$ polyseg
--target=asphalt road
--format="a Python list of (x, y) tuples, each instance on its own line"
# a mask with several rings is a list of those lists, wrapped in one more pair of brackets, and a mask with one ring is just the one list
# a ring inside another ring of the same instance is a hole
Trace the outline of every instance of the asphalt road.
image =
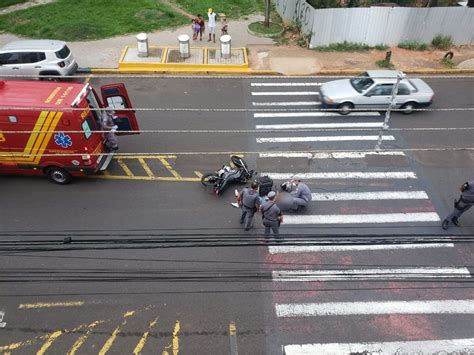
[[(69, 186), (55, 186), (43, 178), (1, 177), (0, 189), (4, 201), (0, 221), (1, 243), (0, 312), (0, 353), (76, 353), (251, 354), (292, 354), (361, 351), (369, 349), (393, 349), (452, 351), (473, 350), (474, 296), (471, 286), (473, 245), (467, 241), (474, 231), (474, 217), (468, 212), (462, 219), (462, 227), (442, 231), (440, 221), (449, 211), (461, 183), (473, 177), (472, 111), (474, 99), (474, 78), (426, 78), (436, 93), (433, 110), (406, 116), (393, 112), (383, 154), (373, 154), (374, 140), (379, 131), (367, 125), (381, 124), (384, 115), (334, 116), (305, 117), (298, 114), (316, 109), (321, 78), (123, 78), (137, 111), (143, 133), (137, 136), (120, 137), (120, 152), (134, 154), (114, 160), (107, 174), (76, 180)], [(281, 230), (286, 242), (264, 244), (259, 216), (252, 231), (244, 232), (238, 223), (239, 211), (229, 205), (234, 200), (232, 188), (218, 198), (198, 183), (200, 174), (218, 169), (234, 153), (243, 154), (251, 167), (275, 177), (279, 174), (303, 174), (316, 199), (305, 212), (286, 216)], [(341, 128), (291, 127), (282, 125), (340, 124)], [(90, 82), (96, 87), (118, 79), (95, 78)], [(64, 237), (72, 237), (72, 243), (63, 244)], [(361, 178), (356, 173), (377, 174)]]

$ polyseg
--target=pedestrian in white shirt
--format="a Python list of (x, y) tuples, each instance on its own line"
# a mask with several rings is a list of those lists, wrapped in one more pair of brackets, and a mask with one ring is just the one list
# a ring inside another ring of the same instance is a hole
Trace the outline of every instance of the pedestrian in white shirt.
[(212, 8), (209, 8), (208, 13), (208, 21), (209, 33), (209, 37), (208, 42), (212, 41), (211, 40), (211, 34), (212, 36), (213, 42), (216, 43), (215, 37), (216, 23), (216, 14), (214, 13)]

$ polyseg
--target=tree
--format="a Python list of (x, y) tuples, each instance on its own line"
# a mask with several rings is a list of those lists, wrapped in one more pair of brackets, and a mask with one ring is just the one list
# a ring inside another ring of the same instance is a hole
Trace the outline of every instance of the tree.
[(270, 25), (270, 0), (266, 0), (265, 15), (264, 25), (267, 27), (271, 26)]

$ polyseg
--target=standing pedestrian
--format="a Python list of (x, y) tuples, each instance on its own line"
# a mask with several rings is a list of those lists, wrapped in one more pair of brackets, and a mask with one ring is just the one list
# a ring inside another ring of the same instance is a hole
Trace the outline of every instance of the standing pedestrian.
[(259, 205), (260, 200), (258, 192), (258, 183), (255, 181), (251, 183), (250, 188), (245, 188), (238, 194), (237, 199), (239, 205), (242, 211), (240, 223), (243, 224), (246, 231), (250, 230), (252, 228), (253, 224), (254, 215), (258, 210), (260, 206)]
[(270, 191), (267, 196), (269, 201), (264, 202), (260, 208), (262, 215), (262, 222), (265, 228), (265, 237), (269, 236), (272, 230), (277, 241), (279, 241), (279, 227), (283, 220), (283, 216), (280, 208), (276, 205), (275, 200), (276, 194), (274, 191)]
[(216, 21), (216, 14), (214, 13), (212, 8), (209, 8), (208, 11), (208, 21), (209, 33), (209, 37), (208, 42), (212, 41), (211, 40), (211, 34), (213, 39), (214, 44), (216, 42), (215, 39)]
[(228, 33), (228, 23), (225, 17), (222, 19), (221, 28), (221, 35), (227, 35)]
[(193, 40), (197, 40), (200, 30), (200, 26), (197, 19), (193, 19), (192, 22)]
[(110, 150), (114, 151), (118, 150), (118, 142), (116, 134), (118, 127), (114, 121), (115, 116), (115, 112), (108, 106), (102, 113), (102, 119), (101, 123), (103, 131), (108, 131), (107, 134), (106, 147)]
[(464, 183), (460, 188), (461, 194), (458, 200), (454, 202), (454, 208), (452, 212), (443, 220), (442, 225), (442, 229), (447, 230), (450, 222), (459, 227), (460, 225), (458, 220), (461, 216), (461, 215), (472, 207), (474, 203), (474, 180), (470, 181)]
[(199, 35), (200, 39), (201, 42), (202, 40), (202, 36), (205, 30), (205, 22), (201, 14), (198, 14), (197, 17), (197, 21), (200, 27)]

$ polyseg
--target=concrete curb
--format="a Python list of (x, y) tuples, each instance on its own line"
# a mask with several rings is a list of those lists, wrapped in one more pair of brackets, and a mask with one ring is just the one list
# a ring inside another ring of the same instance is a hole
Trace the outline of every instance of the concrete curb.
[[(252, 35), (258, 37), (271, 38), (279, 36), (283, 34), (285, 30), (282, 25), (281, 27), (281, 31), (278, 32), (273, 34), (265, 34), (253, 31), (250, 28), (250, 23), (248, 27), (247, 25), (247, 32)], [(263, 22), (261, 21), (256, 21), (259, 22)]]

